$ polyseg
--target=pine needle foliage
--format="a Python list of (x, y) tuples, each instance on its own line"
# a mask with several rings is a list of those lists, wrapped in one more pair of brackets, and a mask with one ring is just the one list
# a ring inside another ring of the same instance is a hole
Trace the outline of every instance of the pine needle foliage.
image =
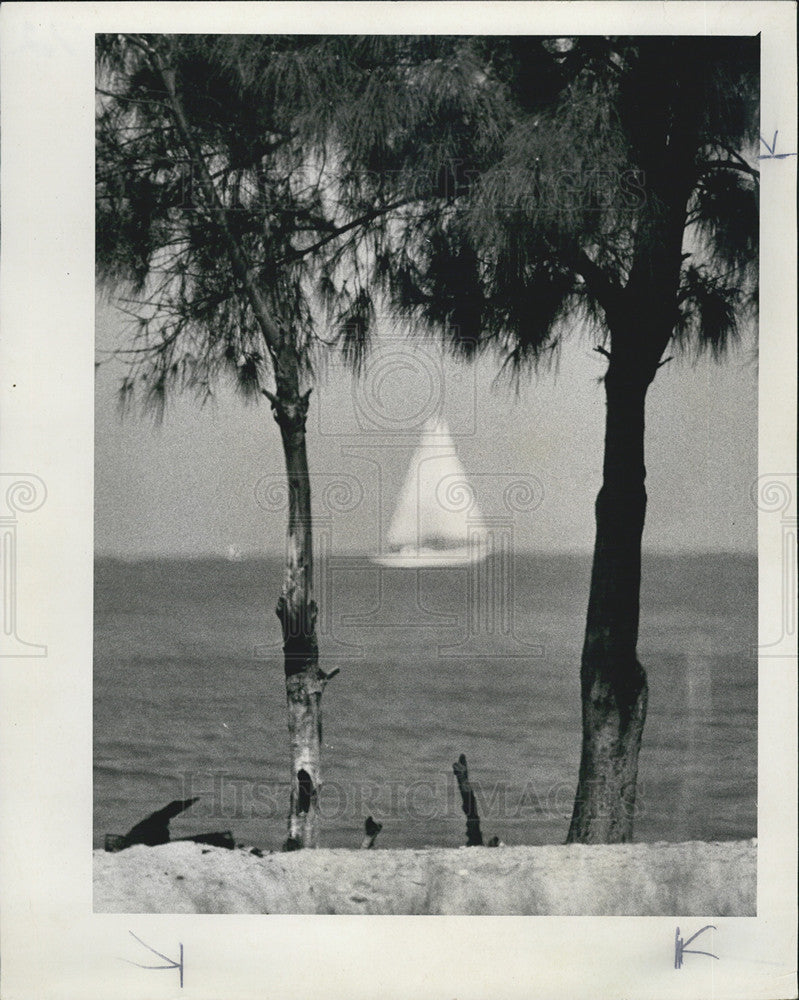
[[(99, 36), (97, 40), (96, 268), (100, 285), (120, 296), (119, 302), (130, 318), (134, 349), (125, 353), (131, 364), (120, 389), (123, 402), (139, 396), (159, 414), (171, 391), (190, 389), (206, 400), (221, 377), (230, 376), (245, 398), (254, 399), (271, 383), (274, 347), (265, 338), (226, 245), (233, 240), (281, 336), (289, 339), (298, 364), (308, 379), (322, 345), (337, 345), (356, 368), (368, 344), (376, 312), (360, 278), (365, 277), (357, 249), (365, 228), (379, 209), (370, 201), (368, 218), (360, 219), (339, 196), (324, 143), (329, 111), (320, 78), (334, 91), (345, 84), (337, 51), (311, 36)], [(148, 52), (155, 53), (171, 75), (195, 150), (188, 150), (166, 87)], [(197, 159), (209, 173), (222, 215), (210, 204)]]
[[(459, 355), (496, 350), (507, 370), (518, 371), (550, 358), (570, 329), (588, 322), (603, 343), (611, 339), (610, 289), (632, 292), (631, 276), (672, 270), (667, 294), (642, 299), (641, 307), (666, 315), (677, 347), (720, 354), (757, 315), (759, 42), (756, 38), (369, 36), (149, 36), (172, 66), (185, 113), (235, 237), (280, 329), (286, 332), (308, 377), (321, 346), (335, 345), (356, 371), (362, 364), (384, 303), (408, 329), (435, 331)], [(143, 385), (156, 403), (173, 387), (192, 387), (205, 397), (225, 371), (250, 398), (270, 381), (271, 355), (226, 253), (218, 220), (203, 201), (171, 113), (163, 84), (130, 36), (98, 36), (97, 268), (106, 287), (127, 287), (138, 353), (126, 385)], [(674, 226), (674, 184), (678, 183), (680, 263), (665, 259), (664, 233)]]
[(635, 269), (668, 269), (661, 242), (673, 223), (676, 184), (684, 264), (674, 270), (667, 300), (651, 303), (668, 315), (676, 345), (718, 354), (754, 319), (757, 295), (759, 54), (757, 38), (635, 38), (449, 37), (334, 40), (346, 85), (327, 124), (326, 140), (336, 142), (342, 185), (352, 211), (361, 211), (375, 199), (402, 201), (403, 210), (371, 231), (373, 276), (408, 327), (436, 330), (458, 354), (496, 349), (510, 368), (520, 369), (550, 357), (561, 337), (579, 322), (589, 320), (601, 338), (609, 337), (608, 288), (625, 290)]

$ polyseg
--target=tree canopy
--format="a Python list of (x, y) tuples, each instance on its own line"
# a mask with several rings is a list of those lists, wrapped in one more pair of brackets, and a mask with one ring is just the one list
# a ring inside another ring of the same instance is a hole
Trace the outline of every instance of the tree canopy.
[[(493, 345), (515, 366), (547, 355), (577, 316), (593, 321), (604, 335), (620, 291), (640, 287), (640, 308), (666, 315), (675, 341), (719, 354), (737, 334), (742, 317), (757, 303), (758, 171), (751, 165), (758, 141), (758, 41), (754, 38), (547, 38), (440, 38), (331, 41), (349, 58), (350, 76), (334, 121), (354, 205), (376, 198), (408, 200), (409, 207), (394, 227), (384, 227), (374, 245), (373, 274), (401, 316), (447, 331), (453, 345), (467, 353)], [(674, 277), (659, 301), (652, 301), (647, 281), (658, 268)], [(374, 117), (364, 110), (376, 102)]]
[(136, 344), (130, 352), (131, 368), (122, 385), (123, 398), (142, 388), (148, 401), (160, 409), (170, 388), (194, 388), (202, 397), (211, 394), (216, 377), (227, 371), (248, 398), (270, 384), (277, 356), (288, 345), (301, 371), (310, 372), (318, 346), (334, 343), (357, 365), (373, 316), (373, 303), (364, 290), (357, 246), (362, 231), (385, 208), (372, 204), (359, 213), (340, 199), (341, 186), (331, 179), (331, 160), (319, 139), (324, 121), (324, 97), (308, 87), (316, 77), (335, 74), (336, 57), (311, 39), (274, 36), (97, 36), (98, 74), (96, 252), (98, 277), (104, 286), (128, 289), (121, 306), (131, 316)]
[[(335, 36), (171, 36), (144, 40), (161, 53), (178, 88), (193, 142), (210, 169), (216, 197), (277, 328), (290, 328), (300, 356), (308, 364), (317, 341), (336, 342), (357, 365), (369, 343), (381, 290), (404, 319), (447, 330), (452, 344), (466, 353), (494, 345), (514, 366), (547, 355), (576, 315), (605, 330), (615, 294), (662, 255), (664, 227), (681, 230), (668, 249), (673, 258), (678, 241), (681, 260), (669, 301), (640, 303), (642, 308), (668, 310), (674, 341), (718, 353), (737, 334), (741, 318), (757, 299), (758, 176), (750, 161), (758, 139), (758, 40), (745, 38), (610, 38)], [(253, 394), (268, 381), (267, 353), (251, 301), (239, 294), (242, 278), (223, 253), (219, 218), (197, 194), (203, 185), (174, 121), (167, 90), (139, 45), (119, 36), (99, 36), (97, 269), (104, 280), (128, 282), (143, 350), (138, 376), (156, 401), (174, 381), (209, 392), (214, 374), (227, 367), (245, 393)], [(683, 210), (678, 219), (666, 219), (676, 197)]]

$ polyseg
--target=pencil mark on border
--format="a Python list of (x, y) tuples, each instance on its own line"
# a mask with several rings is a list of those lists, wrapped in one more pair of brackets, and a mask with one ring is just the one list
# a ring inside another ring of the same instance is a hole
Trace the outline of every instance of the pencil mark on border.
[(783, 159), (798, 155), (794, 152), (786, 153), (776, 153), (778, 130), (775, 130), (771, 146), (769, 145), (761, 134), (760, 140), (768, 151), (768, 154), (759, 154), (759, 160), (770, 159)]
[(716, 930), (715, 925), (706, 925), (686, 940), (680, 937), (680, 929), (678, 925), (675, 934), (675, 970), (679, 970), (683, 964), (683, 956), (686, 954), (704, 955), (719, 960), (718, 956), (709, 952), (693, 949), (688, 949), (686, 946), (690, 944), (706, 931), (710, 929)]
[(184, 983), (184, 948), (182, 943), (179, 943), (180, 957), (177, 962), (153, 948), (137, 936), (133, 931), (128, 931), (133, 938), (149, 951), (166, 962), (166, 965), (146, 965), (126, 959), (121, 960), (139, 968), (151, 970), (166, 970), (177, 969), (179, 972), (179, 984), (182, 990)]

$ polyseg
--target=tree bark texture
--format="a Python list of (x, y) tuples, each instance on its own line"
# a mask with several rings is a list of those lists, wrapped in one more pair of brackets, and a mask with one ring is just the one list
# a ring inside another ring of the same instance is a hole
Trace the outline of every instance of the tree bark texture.
[(628, 842), (632, 837), (639, 750), (647, 706), (647, 679), (636, 652), (639, 621), (642, 537), (646, 507), (644, 452), (645, 399), (650, 377), (636, 377), (615, 364), (612, 356), (605, 382), (607, 408), (603, 481), (596, 502), (596, 537), (581, 673), (583, 742), (578, 787), (567, 842), (602, 843)]
[(679, 316), (678, 299), (687, 204), (693, 181), (693, 159), (697, 108), (683, 106), (676, 82), (665, 88), (654, 64), (651, 85), (659, 101), (645, 104), (653, 113), (640, 154), (646, 168), (647, 198), (636, 235), (636, 249), (626, 286), (593, 287), (605, 311), (610, 337), (609, 365), (605, 378), (606, 420), (603, 480), (595, 505), (596, 533), (585, 636), (581, 660), (582, 752), (576, 797), (567, 842), (616, 843), (632, 840), (639, 752), (647, 708), (647, 676), (637, 657), (640, 601), (641, 547), (646, 508), (644, 445), (646, 395)]
[(309, 393), (300, 394), (298, 367), (293, 350), (286, 349), (276, 365), (277, 393), (269, 395), (275, 418), (280, 428), (286, 466), (288, 491), (287, 547), (282, 590), (276, 609), (282, 631), (291, 761), (291, 786), (287, 836), (283, 849), (290, 850), (319, 846), (319, 819), (318, 800), (321, 770), (322, 719), (320, 699), (329, 676), (319, 668), (316, 629), (317, 608), (313, 596), (313, 565), (310, 479), (308, 469), (305, 428)]

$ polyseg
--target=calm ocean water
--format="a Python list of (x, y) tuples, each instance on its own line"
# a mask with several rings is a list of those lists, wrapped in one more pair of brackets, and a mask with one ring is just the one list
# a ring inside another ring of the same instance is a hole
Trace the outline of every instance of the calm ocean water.
[[(559, 843), (565, 838), (580, 758), (579, 662), (591, 557), (518, 556), (507, 580), (497, 566), (492, 586), (475, 588), (465, 570), (383, 570), (340, 559), (319, 595), (322, 665), (342, 667), (324, 694), (323, 844), (332, 847), (358, 847), (367, 814), (384, 823), (378, 847), (457, 846), (465, 842), (465, 824), (451, 766), (461, 751), (466, 754), (486, 837), (496, 834), (508, 844)], [(284, 688), (275, 605), (282, 573), (279, 561), (100, 561), (96, 563), (94, 841), (100, 847), (106, 832), (123, 833), (149, 812), (180, 796), (200, 795), (202, 800), (170, 825), (174, 836), (228, 829), (246, 843), (276, 850), (285, 836), (288, 761)], [(757, 564), (752, 556), (645, 557), (639, 651), (650, 681), (649, 712), (641, 754), (636, 840), (743, 839), (757, 834), (757, 669), (752, 651), (757, 641)], [(496, 602), (506, 590), (510, 600), (504, 612)]]

